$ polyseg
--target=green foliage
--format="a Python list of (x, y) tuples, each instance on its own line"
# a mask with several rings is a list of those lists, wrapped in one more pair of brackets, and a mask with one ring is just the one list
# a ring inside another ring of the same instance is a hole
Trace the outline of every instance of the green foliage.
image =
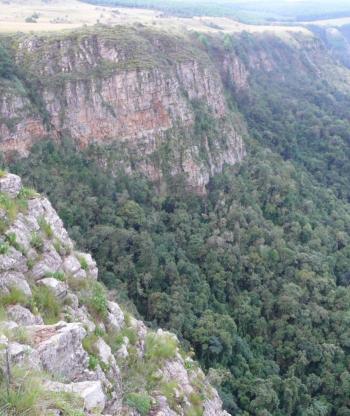
[(55, 271), (57, 272), (52, 272), (47, 274), (47, 277), (51, 277), (56, 279), (57, 280), (62, 281), (62, 282), (66, 280), (66, 276), (64, 272), (60, 271)]
[(31, 241), (30, 242), (31, 246), (35, 249), (40, 253), (42, 253), (44, 249), (44, 242), (42, 237), (37, 233), (33, 233), (31, 237)]
[(81, 266), (83, 270), (88, 271), (88, 264), (86, 259), (84, 258), (86, 257), (80, 256), (78, 258)]
[(8, 243), (7, 242), (3, 242), (1, 243), (0, 244), (0, 253), (1, 255), (5, 255), (8, 251), (10, 247)]
[(148, 359), (155, 360), (170, 359), (175, 357), (177, 348), (177, 343), (176, 339), (172, 336), (167, 334), (162, 335), (152, 334), (152, 333), (147, 335), (145, 344), (145, 348), (146, 354)]
[(3, 373), (0, 379), (0, 414), (10, 416), (36, 416), (49, 415), (51, 409), (58, 409), (66, 416), (84, 416), (80, 410), (82, 406), (81, 400), (71, 394), (63, 393), (46, 392), (43, 385), (44, 378), (42, 374), (26, 368), (11, 367), (11, 383), (8, 384), (6, 375)]
[(108, 313), (108, 307), (106, 293), (104, 286), (100, 283), (95, 281), (92, 284), (91, 291), (88, 296), (84, 301), (88, 307), (89, 311), (94, 317), (98, 319), (102, 319), (102, 320), (106, 318)]
[(40, 219), (39, 217), (38, 223), (42, 232), (45, 234), (47, 238), (51, 239), (53, 237), (53, 233), (51, 225), (44, 219), (46, 218), (41, 217)]
[(1, 307), (6, 307), (11, 305), (20, 304), (24, 306), (28, 305), (29, 304), (29, 300), (28, 298), (22, 291), (15, 287), (14, 287), (12, 288), (11, 288), (8, 294), (4, 294), (0, 296), (0, 303)]
[[(105, 154), (92, 148), (78, 153), (69, 142), (63, 142), (60, 147), (48, 142), (34, 147), (30, 159), (15, 162), (10, 168), (49, 196), (79, 248), (92, 253), (98, 264), (102, 280), (124, 300), (132, 300), (140, 313), (148, 322), (176, 332), (186, 345), (194, 348), (197, 357), (205, 368), (228, 369), (218, 386), (226, 407), (232, 414), (251, 415), (296, 416), (322, 413), (339, 416), (350, 411), (348, 397), (350, 282), (350, 229), (348, 133), (348, 99), (326, 83), (291, 77), (286, 58), (294, 54), (274, 39), (273, 50), (278, 52), (280, 69), (268, 76), (259, 70), (252, 70), (250, 80), (253, 85), (247, 93), (232, 94), (231, 100), (246, 115), (251, 140), (247, 140), (248, 154), (243, 163), (212, 178), (205, 196), (196, 196), (179, 187), (169, 189), (169, 195), (158, 195), (156, 186), (137, 175), (125, 176), (124, 172), (111, 172), (100, 167)], [(127, 393), (149, 391), (160, 387), (155, 364), (158, 357), (171, 357), (173, 349), (148, 341), (151, 347), (142, 360), (130, 351), (129, 361), (122, 370), (127, 380)], [(220, 126), (213, 125), (211, 113), (199, 103), (193, 103), (196, 116), (194, 141), (206, 135), (220, 139)], [(245, 35), (245, 42), (225, 41), (226, 54), (231, 50), (248, 63), (251, 55), (259, 46), (251, 35)], [(85, 300), (94, 315), (102, 319), (106, 309), (106, 297), (99, 291)], [(189, 412), (201, 412), (200, 404), (195, 399)], [(120, 345), (123, 337), (116, 335), (114, 350)], [(262, 51), (269, 54), (271, 44), (265, 42)], [(90, 287), (80, 290), (89, 294)]]
[(35, 286), (33, 289), (33, 296), (32, 309), (36, 311), (42, 316), (45, 323), (48, 324), (53, 324), (59, 322), (62, 306), (60, 302), (54, 294), (48, 287), (44, 286)]
[(148, 415), (151, 409), (152, 404), (151, 399), (148, 394), (144, 393), (129, 393), (127, 397), (126, 402), (129, 406), (135, 409), (139, 412), (141, 416), (145, 416)]
[(0, 44), (0, 78), (11, 79), (13, 76), (13, 67), (11, 58), (6, 49)]

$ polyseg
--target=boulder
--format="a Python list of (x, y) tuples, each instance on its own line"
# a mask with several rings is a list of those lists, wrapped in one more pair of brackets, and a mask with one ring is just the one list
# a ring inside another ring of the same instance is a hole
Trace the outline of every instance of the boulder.
[(4, 176), (0, 178), (0, 192), (8, 194), (11, 198), (13, 198), (17, 197), (22, 187), (22, 184), (21, 179), (19, 176), (12, 174), (8, 173)]
[(55, 382), (50, 381), (45, 384), (45, 389), (49, 391), (56, 392), (65, 392), (74, 394), (82, 398), (84, 405), (84, 409), (88, 412), (96, 412), (101, 411), (105, 408), (106, 402), (106, 396), (102, 389), (102, 385), (100, 381), (88, 381), (66, 384)]
[(61, 377), (65, 380), (72, 381), (88, 367), (88, 355), (82, 346), (82, 341), (86, 334), (85, 330), (80, 323), (70, 323), (60, 322), (55, 325), (45, 325), (28, 327), (28, 331), (30, 331), (33, 344), (39, 355), (44, 370), (57, 377)]
[(24, 273), (28, 271), (27, 262), (26, 258), (23, 255), (23, 254), (12, 247), (9, 247), (9, 248), (6, 254), (0, 255), (0, 271), (14, 271)]
[(14, 306), (10, 306), (7, 310), (7, 314), (10, 319), (18, 324), (22, 326), (40, 325), (44, 324), (44, 323), (41, 317), (33, 315), (28, 309), (20, 305), (12, 305)]
[(15, 289), (19, 290), (24, 293), (25, 296), (31, 297), (32, 293), (29, 285), (25, 277), (22, 273), (18, 272), (5, 272), (0, 274), (0, 293), (8, 293), (11, 289)]
[(66, 257), (63, 263), (63, 269), (66, 273), (71, 275), (74, 276), (79, 272), (81, 271), (81, 265), (78, 259), (73, 255), (70, 255)]
[(62, 264), (62, 260), (59, 254), (53, 248), (43, 254), (41, 260), (36, 263), (33, 268), (31, 272), (32, 275), (35, 280), (38, 280), (48, 275), (49, 273), (56, 272), (59, 270)]
[(68, 289), (68, 285), (64, 282), (58, 280), (52, 277), (48, 277), (50, 278), (45, 278), (38, 281), (37, 284), (49, 288), (57, 298), (64, 298), (67, 294)]
[(76, 252), (75, 254), (79, 257), (83, 258), (85, 261), (88, 267), (87, 273), (89, 277), (93, 278), (93, 279), (97, 280), (98, 276), (98, 269), (95, 261), (89, 253), (84, 253)]
[(108, 312), (106, 321), (108, 329), (116, 331), (120, 331), (122, 328), (124, 324), (124, 314), (123, 312), (117, 303), (113, 302), (108, 302)]
[(39, 371), (42, 369), (39, 355), (35, 349), (28, 345), (24, 345), (16, 342), (11, 342), (9, 345), (9, 353), (10, 359), (12, 364), (22, 365), (26, 368), (30, 368), (30, 369)]

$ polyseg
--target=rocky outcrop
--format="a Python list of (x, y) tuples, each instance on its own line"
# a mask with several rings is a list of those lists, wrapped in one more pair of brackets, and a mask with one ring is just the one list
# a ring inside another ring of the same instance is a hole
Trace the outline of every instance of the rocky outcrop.
[[(2, 254), (0, 258), (0, 305), (6, 312), (0, 324), (0, 367), (5, 376), (0, 383), (0, 388), (11, 372), (11, 386), (17, 386), (21, 392), (26, 390), (22, 383), (34, 377), (48, 404), (42, 412), (49, 415), (62, 415), (63, 403), (68, 400), (70, 410), (74, 406), (88, 416), (95, 414), (133, 416), (145, 415), (170, 416), (196, 414), (207, 416), (225, 416), (220, 398), (196, 363), (181, 352), (179, 342), (174, 335), (160, 330), (156, 332), (149, 330), (142, 321), (137, 320), (123, 310), (113, 299), (109, 299), (107, 291), (97, 280), (98, 271), (95, 263), (90, 255), (78, 252), (48, 200), (21, 187), (20, 178), (7, 174), (2, 177), (2, 183), (6, 193), (0, 193), (0, 207), (5, 210), (4, 218), (9, 220), (2, 225), (9, 227), (0, 237)], [(16, 218), (8, 218), (9, 213), (1, 205), (1, 201), (11, 197), (12, 206), (19, 205)], [(16, 379), (18, 371), (14, 368), (25, 370), (26, 379)], [(51, 401), (46, 400), (48, 391)]]
[[(144, 29), (129, 29), (117, 27), (84, 32), (74, 32), (68, 35), (54, 37), (32, 36), (16, 39), (14, 53), (16, 64), (24, 68), (33, 83), (37, 97), (33, 103), (33, 94), (19, 96), (15, 89), (6, 92), (7, 97), (0, 106), (0, 149), (8, 155), (15, 151), (22, 155), (27, 155), (32, 145), (39, 140), (49, 137), (54, 140), (62, 136), (70, 137), (82, 148), (92, 143), (105, 146), (116, 143), (127, 150), (121, 159), (125, 162), (126, 156), (138, 159), (125, 164), (125, 170), (136, 169), (141, 171), (153, 180), (162, 180), (165, 173), (159, 161), (158, 151), (169, 139), (168, 132), (175, 136), (173, 148), (176, 154), (173, 160), (173, 174), (187, 174), (189, 185), (201, 191), (211, 175), (222, 170), (224, 164), (232, 165), (240, 161), (245, 154), (240, 123), (232, 122), (231, 113), (225, 98), (224, 88), (220, 75), (220, 63), (211, 61), (208, 56), (194, 40), (184, 36), (179, 38), (162, 32), (154, 32)], [(211, 138), (210, 146), (204, 133), (196, 144), (193, 140), (184, 139), (180, 150), (176, 145), (177, 139), (193, 136), (196, 126), (196, 115), (193, 102), (201, 102), (220, 126), (220, 137)]]

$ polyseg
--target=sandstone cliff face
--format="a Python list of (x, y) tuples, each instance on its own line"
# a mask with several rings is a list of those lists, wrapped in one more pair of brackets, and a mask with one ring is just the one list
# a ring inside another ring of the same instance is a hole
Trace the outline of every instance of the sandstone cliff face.
[(140, 156), (144, 157), (143, 171), (154, 179), (162, 177), (162, 172), (151, 161), (151, 156), (166, 139), (165, 133), (172, 129), (191, 132), (195, 125), (193, 102), (198, 101), (205, 104), (212, 116), (220, 125), (225, 139), (224, 143), (216, 142), (215, 146), (218, 150), (214, 159), (209, 148), (206, 162), (190, 156), (199, 152), (193, 143), (186, 143), (185, 159), (173, 170), (187, 173), (189, 184), (201, 190), (211, 174), (221, 170), (224, 163), (233, 164), (241, 160), (245, 154), (240, 123), (234, 125), (227, 119), (230, 115), (219, 70), (220, 63), (213, 63), (200, 47), (191, 45), (189, 39), (141, 30), (104, 29), (101, 33), (80, 33), (59, 37), (31, 37), (17, 39), (14, 49), (14, 58), (18, 66), (23, 67), (32, 79), (36, 79), (38, 87), (37, 91), (45, 106), (50, 122), (47, 126), (40, 122), (40, 115), (26, 111), (28, 107), (27, 102), (12, 91), (1, 107), (1, 119), (13, 118), (12, 129), (7, 129), (3, 122), (0, 127), (0, 147), (4, 152), (17, 151), (25, 156), (34, 142), (48, 136), (55, 138), (66, 136), (71, 137), (82, 147), (92, 143), (103, 145), (117, 142), (125, 143), (134, 149), (142, 149)]
[[(150, 331), (144, 324), (122, 310), (97, 282), (98, 272), (96, 264), (89, 254), (77, 252), (55, 211), (48, 200), (22, 187), (20, 177), (8, 174), (0, 178), (0, 215), (1, 219), (0, 252), (0, 304), (4, 310), (0, 324), (0, 364), (5, 376), (0, 382), (0, 390), (6, 388), (6, 380), (11, 373), (11, 389), (24, 395), (30, 382), (29, 390), (38, 387), (33, 405), (38, 413), (26, 408), (26, 414), (65, 415), (139, 415), (168, 416), (200, 414), (207, 416), (225, 416), (218, 394), (207, 382), (203, 373), (195, 362), (180, 351), (178, 340), (173, 334), (161, 331)], [(0, 407), (9, 408), (12, 412), (11, 404), (0, 402)], [(22, 380), (20, 371), (25, 371), (26, 377)]]

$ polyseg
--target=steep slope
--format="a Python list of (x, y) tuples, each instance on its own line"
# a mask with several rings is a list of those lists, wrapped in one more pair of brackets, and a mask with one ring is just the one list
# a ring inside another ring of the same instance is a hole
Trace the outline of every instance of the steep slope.
[(176, 337), (170, 333), (150, 330), (141, 322), (121, 310), (118, 304), (108, 300), (108, 295), (102, 285), (97, 282), (98, 270), (90, 255), (77, 252), (60, 219), (47, 199), (22, 186), (19, 176), (1, 173), (0, 182), (1, 231), (0, 258), (0, 304), (2, 309), (0, 345), (1, 370), (4, 375), (0, 384), (0, 410), (8, 414), (49, 415), (105, 414), (122, 415), (202, 415), (212, 416), (225, 415), (216, 391), (208, 384), (203, 373), (195, 362), (181, 351)]
[[(189, 37), (145, 30), (115, 27), (74, 32), (66, 35), (17, 37), (5, 40), (18, 78), (2, 83), (0, 147), (6, 154), (15, 151), (25, 155), (33, 143), (50, 135), (53, 139), (65, 136), (71, 137), (82, 147), (92, 143), (107, 144), (113, 143), (125, 150), (123, 159), (127, 169), (138, 169), (157, 181), (164, 175), (157, 153), (162, 145), (172, 144), (168, 155), (172, 158), (172, 172), (188, 174), (189, 184), (201, 191), (208, 182), (211, 175), (222, 170), (224, 164), (233, 164), (241, 160), (245, 153), (242, 138), (243, 129), (238, 117), (228, 108), (219, 72), (199, 45), (192, 45)], [(207, 121), (217, 128), (217, 134), (209, 136), (198, 130), (198, 105), (207, 116)], [(20, 88), (18, 79), (22, 77), (24, 88)], [(35, 91), (25, 91), (28, 86)]]

